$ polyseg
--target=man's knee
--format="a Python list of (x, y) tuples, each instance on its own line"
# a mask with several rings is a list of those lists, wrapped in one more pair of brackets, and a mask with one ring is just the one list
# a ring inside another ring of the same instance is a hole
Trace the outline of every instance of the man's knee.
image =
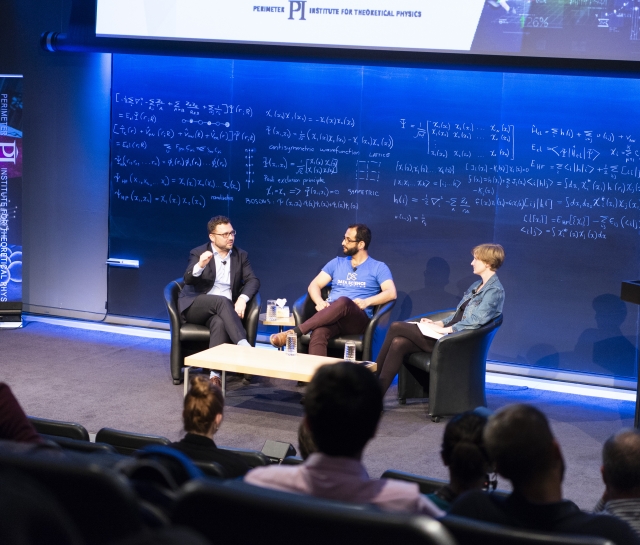
[(345, 306), (343, 307), (350, 306), (351, 303), (352, 305), (352, 300), (349, 298), (345, 296), (341, 296), (334, 302), (330, 305)]
[(318, 344), (316, 343), (322, 343), (326, 344), (331, 337), (331, 332), (329, 328), (321, 327), (311, 332), (310, 339), (310, 343)]

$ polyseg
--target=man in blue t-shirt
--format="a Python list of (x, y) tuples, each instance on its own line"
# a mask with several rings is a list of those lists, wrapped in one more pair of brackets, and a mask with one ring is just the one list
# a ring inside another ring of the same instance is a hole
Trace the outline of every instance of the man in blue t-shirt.
[[(315, 304), (317, 313), (294, 329), (298, 336), (312, 332), (308, 352), (313, 355), (326, 356), (328, 340), (339, 335), (363, 334), (372, 316), (372, 307), (383, 304), (396, 299), (397, 294), (390, 270), (386, 264), (369, 257), (368, 250), (371, 239), (371, 230), (365, 224), (353, 224), (348, 227), (342, 242), (343, 252), (346, 257), (336, 257), (324, 266), (322, 270), (311, 282), (308, 289), (309, 295)], [(279, 347), (285, 346), (287, 331), (272, 335), (270, 340), (272, 345)], [(332, 289), (327, 301), (322, 299), (321, 290), (330, 283)]]

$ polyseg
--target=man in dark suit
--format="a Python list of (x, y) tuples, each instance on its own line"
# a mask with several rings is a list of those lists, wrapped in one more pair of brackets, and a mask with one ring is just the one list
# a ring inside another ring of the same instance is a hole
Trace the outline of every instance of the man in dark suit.
[(208, 326), (210, 330), (210, 347), (229, 342), (240, 345), (250, 346), (246, 338), (246, 332), (241, 321), (244, 316), (247, 303), (258, 291), (260, 284), (251, 267), (247, 253), (234, 245), (236, 232), (227, 217), (215, 216), (208, 223), (208, 228), (210, 243), (191, 249), (188, 265), (184, 275), (185, 285), (178, 298), (178, 308), (184, 322)]

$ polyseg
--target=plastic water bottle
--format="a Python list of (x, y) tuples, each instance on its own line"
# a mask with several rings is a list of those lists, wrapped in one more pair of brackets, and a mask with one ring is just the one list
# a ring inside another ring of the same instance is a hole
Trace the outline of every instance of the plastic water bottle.
[(266, 310), (267, 310), (266, 315), (266, 320), (269, 321), (275, 321), (277, 318), (276, 314), (277, 310), (277, 305), (276, 300), (268, 300)]
[(289, 356), (296, 356), (297, 352), (297, 335), (293, 330), (289, 330), (287, 334), (286, 341), (286, 354)]
[(356, 362), (356, 345), (354, 341), (348, 341), (345, 343), (344, 358), (345, 361)]

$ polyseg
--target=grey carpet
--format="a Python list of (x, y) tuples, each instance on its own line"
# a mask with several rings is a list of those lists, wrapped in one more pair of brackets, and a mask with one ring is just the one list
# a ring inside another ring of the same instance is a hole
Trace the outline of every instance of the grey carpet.
[[(182, 386), (173, 386), (170, 376), (168, 361), (169, 341), (77, 329), (37, 322), (29, 322), (21, 330), (0, 330), (0, 380), (9, 384), (28, 414), (40, 417), (79, 422), (93, 434), (103, 427), (161, 435), (173, 440), (181, 437)], [(591, 509), (603, 491), (599, 470), (602, 443), (610, 434), (633, 423), (633, 403), (549, 392), (519, 387), (487, 384), (488, 406), (494, 410), (506, 404), (517, 402), (533, 403), (549, 416), (566, 458), (565, 496), (585, 509)], [(256, 377), (250, 386), (244, 387), (237, 378), (229, 379), (225, 420), (216, 437), (217, 444), (260, 450), (267, 438), (296, 444), (297, 428), (303, 411), (299, 402), (301, 391), (294, 382)], [(385, 411), (377, 436), (366, 449), (364, 461), (372, 477), (390, 468), (446, 479), (447, 473), (440, 460), (439, 447), (445, 423), (433, 423), (427, 419), (427, 402), (417, 401), (400, 407), (395, 400), (396, 388), (394, 384), (385, 398)], [(499, 487), (508, 488), (503, 481)]]

